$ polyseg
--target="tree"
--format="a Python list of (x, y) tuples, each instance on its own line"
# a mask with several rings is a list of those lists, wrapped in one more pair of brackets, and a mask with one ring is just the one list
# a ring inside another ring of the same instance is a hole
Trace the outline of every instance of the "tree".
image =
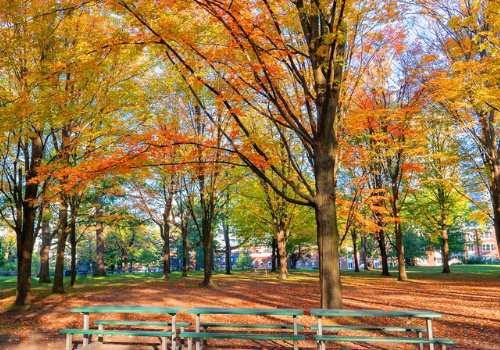
[(236, 266), (238, 269), (251, 268), (253, 265), (252, 259), (249, 254), (248, 250), (244, 251), (242, 251), (239, 255), (236, 261)]

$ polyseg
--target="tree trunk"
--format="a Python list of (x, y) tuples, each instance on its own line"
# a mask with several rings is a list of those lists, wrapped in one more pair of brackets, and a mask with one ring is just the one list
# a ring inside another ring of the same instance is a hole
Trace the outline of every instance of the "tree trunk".
[(389, 272), (388, 265), (388, 261), (386, 248), (385, 239), (385, 235), (383, 231), (380, 231), (378, 235), (378, 240), (379, 244), (380, 254), (382, 261), (382, 276), (391, 276)]
[(441, 207), (441, 215), (442, 221), (441, 226), (441, 236), (443, 241), (442, 244), (442, 253), (443, 269), (442, 273), (450, 273), (449, 258), (449, 252), (448, 235), (447, 218), (447, 214), (445, 208)]
[[(164, 241), (163, 248), (163, 276), (161, 276), (165, 279), (169, 279), (169, 273), (171, 273), (170, 268), (170, 247), (169, 243), (170, 239), (170, 226), (164, 225), (160, 225), (161, 236), (162, 236)], [(168, 229), (168, 233), (166, 232)]]
[(37, 203), (39, 181), (35, 180), (38, 175), (37, 169), (41, 162), (43, 153), (43, 144), (41, 136), (37, 135), (31, 139), (31, 159), (26, 153), (25, 158), (25, 166), (27, 170), (25, 177), (26, 184), (24, 191), (24, 197), (22, 203), (16, 203), (16, 211), (18, 218), (18, 224), (16, 228), (16, 238), (18, 262), (17, 289), (15, 303), (16, 306), (22, 306), (31, 304), (31, 269), (32, 257), (36, 235), (36, 216), (39, 206)]
[(44, 212), (42, 220), (42, 226), (41, 230), (42, 234), (41, 238), (40, 257), (40, 262), (39, 283), (50, 283), (51, 281), (49, 271), (49, 259), (50, 249), (52, 238), (49, 225), (50, 221), (48, 217), (49, 213), (48, 208), (44, 208)]
[(54, 280), (53, 288), (52, 293), (65, 293), (64, 288), (63, 282), (64, 274), (64, 258), (65, 252), (66, 242), (68, 235), (68, 205), (64, 194), (61, 199), (60, 207), (59, 209), (58, 238), (56, 256), (56, 260)]
[(355, 229), (354, 229), (352, 230), (351, 230), (353, 246), (353, 256), (355, 268), (355, 272), (359, 272), (359, 266), (357, 254), (357, 234)]
[[(330, 309), (343, 309), (341, 289), (339, 242), (340, 239), (337, 226), (337, 219), (335, 197), (335, 185), (336, 181), (335, 166), (336, 144), (333, 131), (327, 132), (328, 136), (316, 144), (315, 152), (316, 156), (315, 171), (316, 182), (315, 211), (317, 226), (317, 235), (319, 255), (321, 308)], [(332, 109), (329, 113), (335, 113)]]
[(225, 246), (225, 254), (226, 266), (225, 271), (226, 269), (226, 275), (231, 275), (231, 244), (229, 234), (229, 226), (227, 222), (226, 221), (223, 225), (223, 230)]
[(272, 239), (271, 250), (272, 248), (271, 263), (272, 269), (271, 267), (271, 272), (275, 272), (277, 271), (276, 264), (276, 247), (277, 243), (276, 238), (273, 237)]
[(95, 220), (96, 242), (96, 267), (94, 273), (94, 277), (106, 277), (104, 258), (104, 235), (103, 228), (101, 220), (102, 216), (102, 194), (97, 192), (95, 200), (95, 214), (94, 216)]
[(70, 223), (70, 236), (71, 258), (71, 277), (70, 286), (74, 286), (76, 283), (76, 221), (72, 219)]
[(403, 234), (401, 229), (401, 225), (397, 222), (395, 225), (396, 245), (398, 257), (398, 280), (402, 281), (406, 281), (407, 279), (406, 269), (405, 264), (404, 249), (403, 238)]
[(182, 229), (183, 250), (183, 260), (182, 273), (182, 277), (188, 277), (187, 273), (190, 261), (189, 256), (189, 244), (188, 239), (189, 239), (188, 235), (187, 228), (183, 226)]
[(362, 256), (364, 264), (364, 270), (368, 271), (369, 269), (367, 257), (367, 238), (366, 236), (362, 236), (361, 238), (362, 250)]
[[(202, 239), (203, 241), (204, 265), (204, 280), (199, 284), (202, 286), (209, 287), (213, 287), (214, 283), (213, 284), (211, 264), (212, 258), (212, 245), (213, 241), (212, 236), (212, 231), (210, 227), (205, 227)], [(201, 225), (209, 225), (209, 222), (205, 222)]]
[(287, 263), (287, 259), (288, 255), (286, 247), (287, 246), (287, 242), (286, 235), (284, 230), (279, 230), (277, 233), (277, 242), (279, 254), (279, 258), (280, 262), (279, 267), (280, 272), (279, 277), (281, 279), (287, 279), (289, 274), (288, 272)]

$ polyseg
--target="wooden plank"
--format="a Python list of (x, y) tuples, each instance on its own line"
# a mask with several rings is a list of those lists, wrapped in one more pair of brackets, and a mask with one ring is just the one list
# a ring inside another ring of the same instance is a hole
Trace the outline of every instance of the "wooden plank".
[(175, 314), (179, 313), (185, 310), (187, 308), (177, 307), (152, 307), (138, 306), (116, 305), (89, 305), (72, 309), (71, 310), (72, 312), (93, 313), (154, 313)]
[(62, 334), (84, 334), (107, 335), (123, 335), (140, 336), (163, 337), (168, 337), (172, 336), (175, 332), (167, 331), (160, 331), (128, 330), (106, 330), (90, 329), (86, 330), (82, 329), (64, 329), (59, 332)]
[[(293, 329), (294, 327), (291, 323), (290, 325), (276, 324), (249, 324), (227, 323), (200, 323), (200, 327), (207, 328), (217, 327), (238, 328), (252, 328), (275, 329)], [(297, 328), (303, 330), (305, 326), (301, 325), (297, 325)]]
[[(422, 327), (403, 327), (381, 326), (340, 326), (326, 325), (322, 325), (322, 330), (329, 330), (340, 331), (344, 330), (367, 331), (383, 331), (404, 332), (426, 332), (428, 328)], [(318, 326), (313, 325), (309, 327), (312, 330), (317, 330)]]
[(303, 310), (299, 309), (275, 309), (267, 308), (263, 309), (253, 308), (227, 308), (205, 307), (196, 307), (185, 311), (186, 314), (221, 314), (244, 315), (287, 315), (291, 316), (296, 315), (303, 315)]
[(185, 332), (180, 334), (180, 338), (208, 338), (231, 339), (244, 339), (267, 340), (293, 340), (298, 341), (305, 340), (305, 335), (281, 334), (259, 334), (237, 333), (203, 333), (189, 332)]
[(345, 317), (394, 317), (435, 318), (439, 318), (443, 316), (432, 311), (424, 310), (383, 310), (343, 309), (310, 309), (310, 314), (314, 316)]
[[(173, 322), (168, 322), (146, 321), (132, 321), (110, 320), (98, 320), (93, 322), (94, 324), (101, 325), (130, 325), (151, 326), (171, 326)], [(177, 321), (176, 326), (181, 327), (188, 327), (192, 325), (192, 323), (178, 323)]]
[(371, 337), (349, 336), (321, 335), (323, 336), (315, 335), (313, 337), (314, 340), (323, 341), (334, 341), (357, 342), (368, 342), (366, 343), (375, 342), (398, 343), (411, 343), (434, 344), (454, 344), (453, 340), (442, 338), (435, 338), (431, 339), (423, 338), (397, 337)]

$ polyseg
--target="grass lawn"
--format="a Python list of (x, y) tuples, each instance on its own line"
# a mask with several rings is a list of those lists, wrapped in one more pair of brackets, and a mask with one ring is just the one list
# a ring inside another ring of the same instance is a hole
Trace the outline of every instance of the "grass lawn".
[[(22, 310), (11, 307), (15, 297), (16, 277), (0, 277), (0, 349), (10, 350), (41, 349), (64, 349), (64, 337), (58, 333), (61, 328), (82, 328), (82, 316), (70, 312), (70, 308), (91, 304), (109, 304), (194, 307), (201, 306), (279, 308), (300, 308), (305, 310), (305, 315), (299, 318), (299, 323), (306, 325), (306, 341), (301, 343), (301, 348), (316, 348), (307, 326), (317, 323), (315, 318), (308, 315), (308, 309), (319, 307), (318, 272), (313, 270), (302, 270), (292, 271), (289, 280), (280, 281), (275, 274), (255, 276), (252, 271), (235, 271), (231, 277), (216, 271), (214, 277), (216, 288), (202, 288), (197, 285), (202, 279), (202, 272), (193, 271), (188, 278), (182, 278), (179, 272), (173, 273), (168, 281), (162, 280), (160, 274), (112, 275), (105, 278), (94, 278), (90, 276), (79, 276), (75, 287), (66, 287), (66, 294), (60, 295), (51, 294), (51, 285), (40, 285), (34, 278), (32, 282), (33, 305), (29, 308)], [(441, 274), (441, 268), (423, 267), (408, 268), (409, 282), (398, 282), (396, 277), (380, 277), (380, 271), (360, 272), (342, 271), (344, 307), (355, 309), (427, 309), (443, 314), (443, 318), (434, 321), (434, 336), (454, 339), (457, 343), (450, 349), (500, 349), (500, 266), (488, 265), (452, 266), (452, 274)], [(400, 346), (391, 344), (355, 345), (346, 343), (336, 348), (341, 349), (414, 349), (415, 345)], [(253, 342), (234, 343), (214, 340), (210, 342), (211, 348), (264, 348)], [(278, 317), (238, 316), (238, 322), (280, 322)], [(397, 319), (374, 320), (382, 325), (406, 325), (407, 320)], [(147, 315), (101, 315), (97, 317), (127, 317), (131, 319), (148, 319)], [(354, 323), (375, 321), (346, 319), (334, 320), (340, 324)], [(213, 317), (204, 321), (227, 322), (232, 320), (226, 316)], [(194, 317), (181, 313), (177, 320), (194, 322)], [(422, 320), (412, 319), (410, 325), (422, 325)], [(397, 270), (391, 270), (392, 276), (397, 276)], [(155, 349), (149, 345), (143, 349)], [(69, 277), (64, 281), (69, 283)]]

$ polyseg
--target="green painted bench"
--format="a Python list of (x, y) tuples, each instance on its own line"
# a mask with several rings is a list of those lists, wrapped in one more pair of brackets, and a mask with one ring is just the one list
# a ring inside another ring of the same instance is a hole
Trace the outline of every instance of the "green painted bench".
[[(455, 344), (452, 340), (441, 338), (434, 338), (432, 330), (432, 319), (442, 317), (442, 315), (428, 310), (375, 310), (353, 309), (311, 309), (310, 314), (317, 317), (318, 322), (318, 326), (312, 326), (311, 329), (317, 330), (317, 334), (312, 338), (317, 341), (319, 350), (325, 350), (325, 342), (329, 341), (342, 342), (362, 342), (366, 343), (379, 342), (418, 344), (420, 350), (423, 350), (423, 345), (428, 344), (430, 350), (434, 350), (434, 344), (440, 344), (442, 349), (446, 349), (446, 344)], [(322, 325), (322, 317), (352, 317), (357, 318), (361, 317), (376, 318), (408, 318), (408, 324), (410, 319), (414, 318), (419, 319), (425, 319), (426, 327), (408, 327), (368, 325), (369, 326), (346, 326)], [(417, 332), (418, 337), (379, 337), (357, 336), (324, 335), (322, 330), (328, 330), (341, 331), (345, 330), (366, 331), (376, 331)], [(422, 332), (427, 332), (427, 337), (423, 338)]]
[(430, 339), (424, 338), (396, 337), (370, 337), (348, 336), (322, 335), (314, 335), (312, 338), (320, 343), (319, 348), (320, 349), (324, 348), (324, 341), (346, 342), (358, 342), (369, 343), (373, 342), (394, 343), (422, 344), (437, 344), (441, 345), (441, 350), (446, 350), (446, 345), (455, 343), (451, 339), (437, 338)]
[[(200, 350), (200, 340), (203, 339), (204, 344), (208, 338), (223, 339), (237, 339), (260, 340), (284, 340), (293, 341), (294, 346), (294, 350), (298, 350), (298, 341), (304, 341), (306, 336), (297, 334), (298, 329), (304, 329), (304, 326), (297, 324), (297, 316), (303, 314), (303, 310), (297, 309), (278, 309), (266, 308), (262, 309), (254, 308), (227, 308), (205, 307), (198, 307), (186, 311), (187, 314), (195, 314), (196, 318), (196, 332), (182, 332), (179, 337), (188, 339), (188, 350), (192, 350), (193, 346), (193, 337), (196, 341), (196, 350)], [(254, 315), (293, 316), (293, 324), (273, 324), (257, 323), (253, 324), (200, 322), (200, 314), (225, 315)], [(293, 331), (293, 333), (249, 333), (250, 329), (285, 329)], [(222, 331), (217, 333), (213, 332), (207, 332), (207, 328), (216, 328), (238, 328), (247, 329), (247, 333), (239, 333)], [(200, 331), (203, 327), (205, 332)]]
[[(66, 334), (66, 350), (71, 350), (72, 346), (73, 336), (74, 334), (108, 336), (112, 335), (133, 336), (138, 336), (157, 337), (161, 338), (162, 350), (167, 350), (167, 337), (170, 337), (174, 335), (174, 332), (170, 331), (155, 331), (133, 330), (110, 330), (88, 329), (64, 329), (59, 332), (62, 334)], [(102, 344), (102, 342), (93, 342), (78, 349), (81, 350), (87, 350), (95, 348)]]
[(210, 338), (221, 339), (235, 339), (258, 340), (276, 340), (301, 341), (305, 340), (305, 335), (283, 334), (268, 334), (246, 333), (207, 333), (185, 332), (178, 335), (182, 338), (188, 338), (188, 350), (193, 350), (192, 342), (193, 338), (198, 339), (206, 339)]

